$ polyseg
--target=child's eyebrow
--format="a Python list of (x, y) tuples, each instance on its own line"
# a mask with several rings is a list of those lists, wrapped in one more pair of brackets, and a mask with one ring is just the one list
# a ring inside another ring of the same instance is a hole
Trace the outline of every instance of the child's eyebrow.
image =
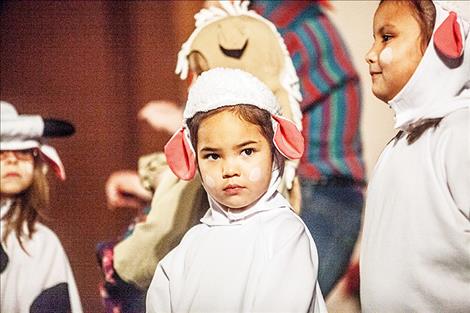
[[(247, 140), (249, 141), (243, 142), (234, 146), (235, 148), (239, 149), (245, 146), (252, 144), (256, 144), (260, 141), (251, 140)], [(221, 150), (220, 148), (215, 148), (208, 146), (207, 146), (200, 149), (200, 152), (217, 152)]]
[(234, 147), (239, 148), (241, 148), (248, 145), (252, 144), (256, 144), (259, 142), (254, 140), (250, 140), (239, 144)]
[(209, 147), (202, 147), (204, 148), (200, 149), (200, 152), (217, 152), (221, 149)]
[(378, 33), (382, 33), (386, 31), (394, 30), (395, 28), (395, 26), (391, 24), (387, 24), (383, 25), (379, 28)]

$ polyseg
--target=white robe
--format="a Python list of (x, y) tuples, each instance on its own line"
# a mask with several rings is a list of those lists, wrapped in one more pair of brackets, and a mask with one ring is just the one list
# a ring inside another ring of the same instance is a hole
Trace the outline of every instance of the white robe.
[[(463, 60), (459, 67), (448, 67), (437, 54), (431, 41), (421, 62), (410, 80), (400, 92), (390, 103), (396, 114), (396, 127), (406, 131), (402, 137), (391, 141), (382, 153), (368, 187), (360, 258), (361, 304), (363, 313), (376, 313), (440, 312), (451, 313), (470, 312), (470, 54), (470, 38), (467, 37)], [(407, 128), (422, 119), (443, 117), (437, 128), (427, 129), (418, 140), (411, 144), (406, 141)], [(437, 14), (436, 25), (443, 21), (448, 15), (436, 5)]]
[(326, 307), (317, 281), (318, 259), (315, 245), (307, 228), (298, 216), (292, 211), (284, 197), (275, 191), (276, 184), (272, 184), (269, 191), (252, 207), (238, 214), (228, 213), (210, 198), (211, 208), (201, 220), (202, 224), (196, 225), (187, 232), (180, 244), (167, 255), (158, 265), (147, 295), (147, 313), (182, 312), (226, 313), (233, 312), (326, 312)]
[[(23, 244), (27, 252), (22, 249), (14, 233), (10, 233), (7, 238), (6, 243), (2, 242), (2, 245), (8, 257), (8, 263), (4, 271), (0, 276), (0, 311), (3, 313), (29, 313), (32, 304), (43, 292), (60, 284), (66, 283), (68, 290), (72, 313), (81, 313), (82, 309), (77, 289), (68, 259), (58, 238), (50, 229), (37, 221), (35, 225), (36, 231), (33, 235), (32, 239), (24, 239)], [(2, 221), (0, 231), (3, 238), (4, 226), (4, 221)], [(2, 206), (2, 217), (6, 212), (8, 207)]]

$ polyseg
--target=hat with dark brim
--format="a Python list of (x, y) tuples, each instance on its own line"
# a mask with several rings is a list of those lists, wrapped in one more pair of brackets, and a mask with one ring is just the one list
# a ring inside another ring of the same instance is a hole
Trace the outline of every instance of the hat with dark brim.
[(15, 150), (38, 149), (41, 157), (54, 171), (59, 178), (65, 180), (65, 173), (63, 165), (56, 151), (52, 146), (42, 143), (43, 138), (65, 137), (73, 135), (75, 131), (73, 124), (67, 121), (51, 118), (43, 118), (39, 115), (19, 115), (14, 106), (8, 102), (0, 101), (1, 110), (0, 151), (11, 150)]

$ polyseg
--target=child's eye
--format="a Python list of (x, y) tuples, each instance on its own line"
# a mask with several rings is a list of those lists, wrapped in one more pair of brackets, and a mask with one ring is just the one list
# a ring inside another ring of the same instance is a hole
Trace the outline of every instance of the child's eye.
[(253, 148), (247, 148), (242, 150), (242, 154), (244, 154), (248, 156), (253, 155), (251, 154), (255, 151), (254, 150)]
[(219, 155), (215, 153), (212, 153), (204, 155), (204, 159), (215, 160), (217, 160), (219, 157)]
[(382, 39), (384, 43), (385, 42), (389, 41), (392, 37), (391, 35), (385, 34), (386, 35), (382, 35)]

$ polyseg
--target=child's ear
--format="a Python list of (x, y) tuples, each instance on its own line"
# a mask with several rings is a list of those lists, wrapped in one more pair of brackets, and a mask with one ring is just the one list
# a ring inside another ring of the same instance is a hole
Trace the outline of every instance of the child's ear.
[(184, 180), (191, 180), (195, 176), (196, 170), (196, 160), (194, 151), (189, 140), (187, 128), (183, 127), (175, 133), (164, 147), (164, 151), (168, 164), (170, 168), (177, 177)]
[(446, 19), (436, 30), (434, 36), (434, 44), (437, 50), (441, 53), (447, 57), (452, 59), (456, 59), (462, 56), (463, 52), (463, 37), (461, 32), (461, 28), (457, 20), (457, 16), (455, 12), (451, 11)]
[(277, 122), (274, 132), (274, 136), (273, 140), (275, 145), (279, 152), (287, 158), (292, 160), (296, 159), (300, 159), (303, 153), (304, 149), (304, 139), (301, 133), (295, 125), (294, 123), (289, 120), (272, 114), (272, 118)]

